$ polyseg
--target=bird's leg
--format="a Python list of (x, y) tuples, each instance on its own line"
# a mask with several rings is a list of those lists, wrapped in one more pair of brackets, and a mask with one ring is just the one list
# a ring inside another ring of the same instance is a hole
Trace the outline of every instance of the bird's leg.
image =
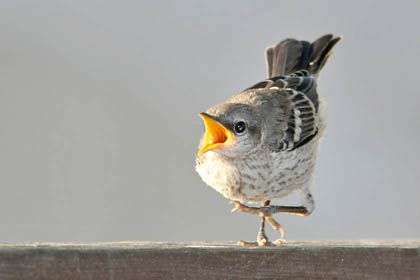
[(307, 216), (310, 213), (307, 207), (301, 206), (281, 206), (269, 205), (265, 205), (261, 207), (251, 207), (243, 204), (238, 201), (231, 201), (235, 204), (235, 208), (231, 210), (234, 211), (238, 210), (242, 212), (259, 215), (267, 218), (267, 217), (272, 215), (276, 213), (283, 213), (294, 214), (303, 216)]
[[(314, 201), (312, 195), (308, 189), (302, 189), (301, 192), (301, 198), (303, 206), (281, 206), (269, 205), (270, 201), (266, 201), (262, 207), (251, 207), (243, 204), (238, 201), (231, 201), (235, 204), (235, 208), (231, 210), (234, 211), (238, 210), (242, 212), (259, 215), (261, 216), (263, 220), (260, 230), (258, 234), (258, 245), (263, 246), (262, 243), (265, 245), (272, 243), (266, 238), (264, 227), (265, 221), (266, 219), (274, 229), (280, 231), (281, 239), (277, 240), (271, 244), (278, 245), (285, 243), (284, 236), (284, 229), (277, 221), (272, 218), (272, 215), (276, 213), (285, 213), (298, 215), (303, 216), (307, 216), (311, 214), (314, 209)], [(250, 243), (245, 244), (241, 242), (242, 245), (254, 245)], [(262, 241), (267, 239), (267, 242)]]
[[(232, 211), (238, 210), (242, 212), (260, 215), (262, 218), (262, 222), (257, 238), (257, 242), (252, 242), (240, 241), (239, 244), (243, 246), (263, 246), (280, 245), (286, 242), (284, 239), (284, 230), (282, 226), (278, 222), (272, 218), (272, 214), (277, 213), (270, 210), (268, 212), (267, 209), (272, 209), (272, 206), (269, 206), (270, 201), (265, 202), (264, 206), (260, 207), (252, 207), (242, 204), (238, 201), (231, 201), (235, 204), (235, 208)], [(267, 220), (274, 229), (280, 231), (281, 238), (274, 242), (270, 242), (267, 237), (265, 233), (265, 220)]]
[[(235, 204), (235, 208), (231, 210), (234, 211), (238, 210), (242, 212), (247, 213), (259, 215), (263, 217), (271, 224), (273, 228), (283, 232), (282, 226), (275, 221), (271, 216), (276, 213), (283, 213), (294, 214), (304, 216), (306, 216), (310, 214), (309, 210), (303, 206), (285, 206), (265, 205), (261, 207), (251, 207), (243, 204), (238, 201), (231, 201)], [(282, 232), (282, 237), (284, 234)]]
[[(266, 246), (270, 244), (271, 243), (266, 235), (265, 230), (265, 216), (263, 216), (262, 219), (261, 225), (259, 231), (257, 235), (257, 242), (259, 246)], [(264, 202), (264, 206), (268, 206), (270, 204), (270, 200), (268, 200)]]
[[(245, 246), (268, 246), (273, 244), (271, 243), (266, 235), (265, 230), (265, 216), (262, 216), (262, 220), (261, 225), (259, 231), (257, 235), (257, 242), (248, 242), (241, 240), (239, 243), (240, 245)], [(265, 201), (263, 206), (268, 206), (270, 202), (268, 199), (267, 201)]]
[[(240, 241), (239, 244), (243, 246), (262, 246), (279, 245), (285, 243), (284, 236), (284, 230), (282, 226), (270, 216), (277, 212), (267, 211), (267, 209), (272, 209), (272, 206), (269, 206), (270, 201), (268, 199), (262, 207), (252, 207), (242, 204), (238, 201), (231, 201), (235, 204), (235, 208), (232, 211), (238, 210), (245, 213), (256, 214), (262, 216), (262, 222), (257, 237), (257, 242), (252, 242)], [(281, 239), (277, 240), (273, 243), (269, 241), (265, 233), (265, 220), (267, 220), (275, 230), (279, 230), (281, 235)]]
[[(284, 229), (272, 216), (273, 214), (278, 213), (284, 213), (300, 215), (305, 216), (310, 214), (309, 210), (303, 206), (277, 206), (273, 205), (265, 204), (261, 207), (252, 207), (242, 204), (238, 201), (233, 201), (235, 207), (232, 211), (238, 210), (245, 213), (256, 214), (262, 216), (263, 221), (258, 234), (258, 245), (261, 246), (267, 245), (270, 243), (266, 237), (264, 228), (265, 220), (267, 220), (274, 229), (280, 231), (281, 238), (273, 243), (275, 245), (279, 245), (285, 243), (284, 236)], [(250, 244), (242, 244), (245, 245), (253, 245), (249, 243)]]

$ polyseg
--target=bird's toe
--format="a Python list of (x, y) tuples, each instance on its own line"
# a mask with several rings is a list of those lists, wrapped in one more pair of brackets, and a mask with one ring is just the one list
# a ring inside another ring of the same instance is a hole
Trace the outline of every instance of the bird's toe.
[(250, 242), (242, 240), (241, 239), (238, 243), (238, 245), (245, 247), (251, 247), (255, 246), (253, 247), (259, 246), (258, 242)]
[(274, 246), (280, 246), (285, 244), (286, 243), (288, 242), (284, 239), (282, 238), (280, 239), (278, 239), (273, 242), (272, 242)]

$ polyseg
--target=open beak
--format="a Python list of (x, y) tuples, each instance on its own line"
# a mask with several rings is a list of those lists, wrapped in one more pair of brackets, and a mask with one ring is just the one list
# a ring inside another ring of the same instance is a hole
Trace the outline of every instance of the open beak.
[(200, 113), (200, 117), (203, 119), (206, 129), (205, 140), (203, 147), (199, 150), (198, 155), (202, 155), (206, 152), (231, 143), (234, 139), (233, 133), (220, 123), (212, 118), (211, 116), (205, 113)]

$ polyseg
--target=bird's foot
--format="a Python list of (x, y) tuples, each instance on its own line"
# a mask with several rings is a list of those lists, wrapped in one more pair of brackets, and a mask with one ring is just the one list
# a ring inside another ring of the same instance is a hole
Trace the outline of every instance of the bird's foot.
[(280, 246), (288, 242), (284, 239), (282, 238), (280, 239), (278, 239), (273, 242), (272, 241), (273, 246)]
[(302, 206), (284, 206), (266, 205), (259, 207), (251, 207), (243, 204), (238, 201), (234, 200), (230, 202), (236, 205), (235, 206), (232, 210), (232, 212), (238, 210), (242, 212), (259, 215), (263, 217), (271, 216), (272, 215), (276, 213), (285, 213), (298, 215), (302, 216), (306, 216), (310, 214), (310, 212), (306, 207)]
[(264, 223), (265, 219), (264, 217), (259, 231), (257, 236), (257, 240), (256, 242), (252, 242), (242, 241), (244, 240), (239, 241), (239, 245), (244, 246), (258, 246), (262, 247), (267, 246), (274, 246), (274, 244), (273, 243), (269, 241), (268, 237), (266, 236)]
[[(238, 210), (242, 212), (259, 215), (260, 216), (264, 217), (270, 224), (274, 229), (280, 231), (281, 236), (280, 240), (284, 240), (284, 229), (277, 221), (272, 218), (272, 214), (276, 213), (277, 208), (275, 207), (269, 206), (255, 207), (251, 207), (243, 204), (238, 201), (232, 201), (232, 202), (235, 206), (236, 207), (232, 209), (232, 212)], [(262, 234), (260, 239), (260, 236), (261, 230), (258, 236), (258, 244), (269, 243), (268, 239), (265, 235), (265, 233)]]
[(239, 210), (239, 211), (247, 213), (259, 215), (263, 217), (270, 215), (271, 215), (271, 213), (267, 213), (267, 208), (270, 206), (255, 207), (251, 207), (243, 204), (238, 201), (234, 200), (230, 202), (236, 206), (232, 209), (232, 212)]
[(242, 240), (241, 239), (238, 243), (238, 245), (245, 247), (264, 247), (275, 246), (273, 242), (267, 240), (266, 242), (260, 242), (258, 241), (254, 242), (250, 242)]
[(284, 239), (277, 239), (276, 241), (272, 242), (268, 240), (261, 240), (254, 242), (250, 242), (242, 240), (241, 239), (238, 243), (238, 245), (245, 247), (264, 247), (277, 246), (281, 246), (288, 242)]

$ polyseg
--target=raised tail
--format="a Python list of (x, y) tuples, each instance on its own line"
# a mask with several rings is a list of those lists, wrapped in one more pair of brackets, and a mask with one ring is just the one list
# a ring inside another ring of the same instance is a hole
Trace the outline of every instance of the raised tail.
[(311, 43), (294, 39), (287, 39), (280, 42), (276, 46), (271, 46), (266, 49), (266, 53), (268, 72), (269, 78), (288, 75), (300, 70), (304, 70), (308, 71), (310, 75), (318, 75), (321, 70), (332, 53), (333, 48), (341, 39), (341, 37), (334, 37), (331, 33), (323, 36)]

